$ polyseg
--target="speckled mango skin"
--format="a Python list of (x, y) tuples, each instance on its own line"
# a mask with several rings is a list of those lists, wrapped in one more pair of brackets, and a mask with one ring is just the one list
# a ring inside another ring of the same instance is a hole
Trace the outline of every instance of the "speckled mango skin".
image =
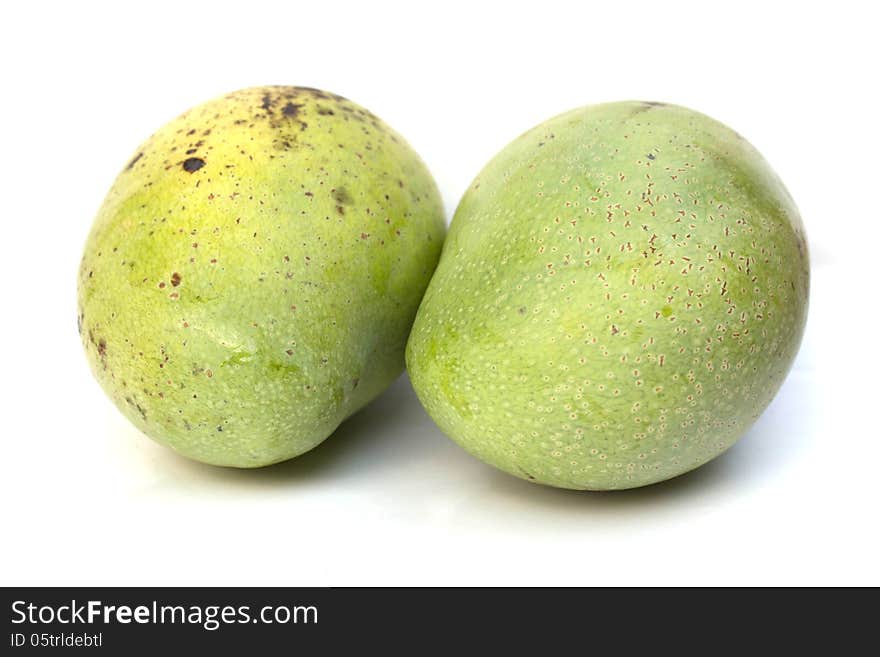
[(747, 430), (776, 394), (796, 355), (806, 320), (809, 280), (807, 247), (799, 214), (788, 192), (760, 154), (737, 133), (704, 115), (679, 106), (642, 102), (621, 102), (581, 108), (558, 116), (524, 134), (499, 153), (473, 182), (456, 211), (438, 267), (420, 307), (407, 348), (408, 371), (418, 396), (443, 431), (475, 456), (519, 478), (556, 487), (597, 490), (629, 489), (665, 480), (698, 467), (725, 451)]
[(346, 418), (382, 392), (403, 371), (405, 342), (423, 292), (437, 263), (446, 227), (437, 185), (420, 159), (401, 137), (367, 110), (337, 95), (314, 89), (278, 86), (245, 89), (197, 106), (161, 128), (134, 153), (108, 193), (88, 237), (78, 276), (79, 329), (89, 362), (101, 386), (124, 414), (148, 436), (192, 459), (224, 466), (257, 467), (296, 457), (322, 442)]

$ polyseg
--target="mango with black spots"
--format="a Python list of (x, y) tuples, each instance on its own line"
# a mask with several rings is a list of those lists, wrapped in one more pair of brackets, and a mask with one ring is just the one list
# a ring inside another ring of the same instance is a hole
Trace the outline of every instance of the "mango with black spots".
[(134, 152), (110, 189), (88, 236), (78, 278), (79, 327), (88, 360), (101, 386), (123, 413), (148, 436), (190, 458), (217, 465), (255, 468), (294, 457), (320, 444), (345, 419), (383, 391), (403, 370), (405, 343), (419, 303), (438, 260), (445, 232), (441, 199), (429, 170), (403, 138), (368, 110), (336, 94), (304, 87), (270, 86), (237, 91), (195, 107), (161, 128)]
[(410, 378), (423, 405), (445, 433), (478, 458), (524, 480), (562, 488), (600, 490), (628, 489), (662, 481), (699, 467), (728, 449), (764, 411), (786, 377), (801, 342), (808, 308), (809, 266), (803, 225), (792, 197), (763, 157), (738, 133), (703, 114), (678, 106), (649, 102), (621, 102), (583, 107), (558, 116), (525, 133), (500, 152), (475, 179), (456, 210), (439, 265), (422, 302), (406, 349)]

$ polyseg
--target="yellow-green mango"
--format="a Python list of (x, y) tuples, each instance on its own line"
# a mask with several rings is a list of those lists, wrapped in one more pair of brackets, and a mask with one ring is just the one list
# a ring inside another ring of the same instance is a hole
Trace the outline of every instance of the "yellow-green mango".
[(445, 230), (441, 199), (429, 171), (403, 138), (367, 110), (338, 95), (304, 87), (272, 86), (240, 90), (198, 106), (165, 125), (134, 152), (109, 191), (88, 237), (78, 276), (79, 327), (89, 363), (101, 386), (124, 414), (148, 436), (188, 457), (213, 464), (242, 467), (263, 466), (303, 454), (327, 438), (341, 422), (383, 391), (403, 370), (405, 342), (422, 295), (439, 258)]
[(430, 415), (447, 434), (475, 456), (511, 474), (530, 481), (571, 489), (627, 489), (665, 480), (698, 467), (725, 451), (747, 430), (776, 394), (796, 355), (805, 324), (808, 294), (808, 257), (801, 220), (790, 195), (762, 156), (737, 133), (701, 113), (662, 103), (624, 102), (578, 108), (535, 127), (502, 150), (475, 179), (458, 206), (438, 267), (419, 310), (406, 351), (411, 382)]

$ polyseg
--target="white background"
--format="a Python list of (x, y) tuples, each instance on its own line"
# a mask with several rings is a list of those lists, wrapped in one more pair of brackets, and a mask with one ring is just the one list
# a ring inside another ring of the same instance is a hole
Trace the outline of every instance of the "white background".
[[(0, 10), (0, 210), (2, 439), (0, 581), (3, 585), (680, 584), (880, 584), (878, 521), (880, 454), (877, 317), (880, 178), (877, 21), (865, 3), (762, 3), (598, 2), (467, 3), (193, 2), (166, 3), (6, 2)], [(145, 439), (116, 411), (90, 376), (76, 332), (75, 273), (91, 220), (115, 176), (144, 138), (184, 109), (229, 90), (267, 83), (317, 86), (346, 96), (376, 112), (406, 137), (434, 172), (450, 215), (472, 177), (494, 153), (525, 129), (566, 109), (595, 102), (636, 98), (685, 104), (727, 122), (759, 148), (780, 174), (802, 209), (812, 251), (813, 287), (807, 334), (793, 370), (774, 403), (733, 450), (695, 473), (646, 489), (608, 494), (567, 492), (528, 484), (483, 466), (443, 436), (423, 412), (405, 376), (316, 450), (294, 461), (259, 471), (226, 470), (189, 462)]]

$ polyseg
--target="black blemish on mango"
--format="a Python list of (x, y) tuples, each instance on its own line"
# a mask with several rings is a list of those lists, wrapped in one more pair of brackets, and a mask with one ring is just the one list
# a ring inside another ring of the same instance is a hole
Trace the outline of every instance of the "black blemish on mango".
[(308, 87), (296, 87), (294, 92), (301, 93), (306, 93), (323, 100), (330, 100), (330, 99), (341, 102), (350, 102), (346, 97), (333, 93), (323, 91), (319, 89)]
[(128, 164), (126, 167), (126, 170), (131, 170), (134, 166), (143, 156), (143, 152), (139, 152)]
[(308, 93), (318, 98), (325, 99), (329, 99), (330, 95), (322, 90), (314, 88), (308, 87), (296, 87), (296, 90)]
[(342, 205), (347, 205), (352, 203), (352, 199), (350, 195), (344, 187), (339, 187), (332, 190), (331, 194), (334, 200), (338, 203)]
[(531, 480), (533, 481), (537, 479), (531, 474), (520, 466), (517, 466), (518, 470), (526, 477), (530, 480)]
[(197, 171), (202, 168), (206, 164), (204, 160), (200, 158), (193, 157), (185, 160), (182, 164), (184, 170), (191, 173)]
[(282, 109), (282, 113), (286, 116), (291, 118), (296, 117), (300, 109), (304, 105), (291, 102), (287, 102)]

